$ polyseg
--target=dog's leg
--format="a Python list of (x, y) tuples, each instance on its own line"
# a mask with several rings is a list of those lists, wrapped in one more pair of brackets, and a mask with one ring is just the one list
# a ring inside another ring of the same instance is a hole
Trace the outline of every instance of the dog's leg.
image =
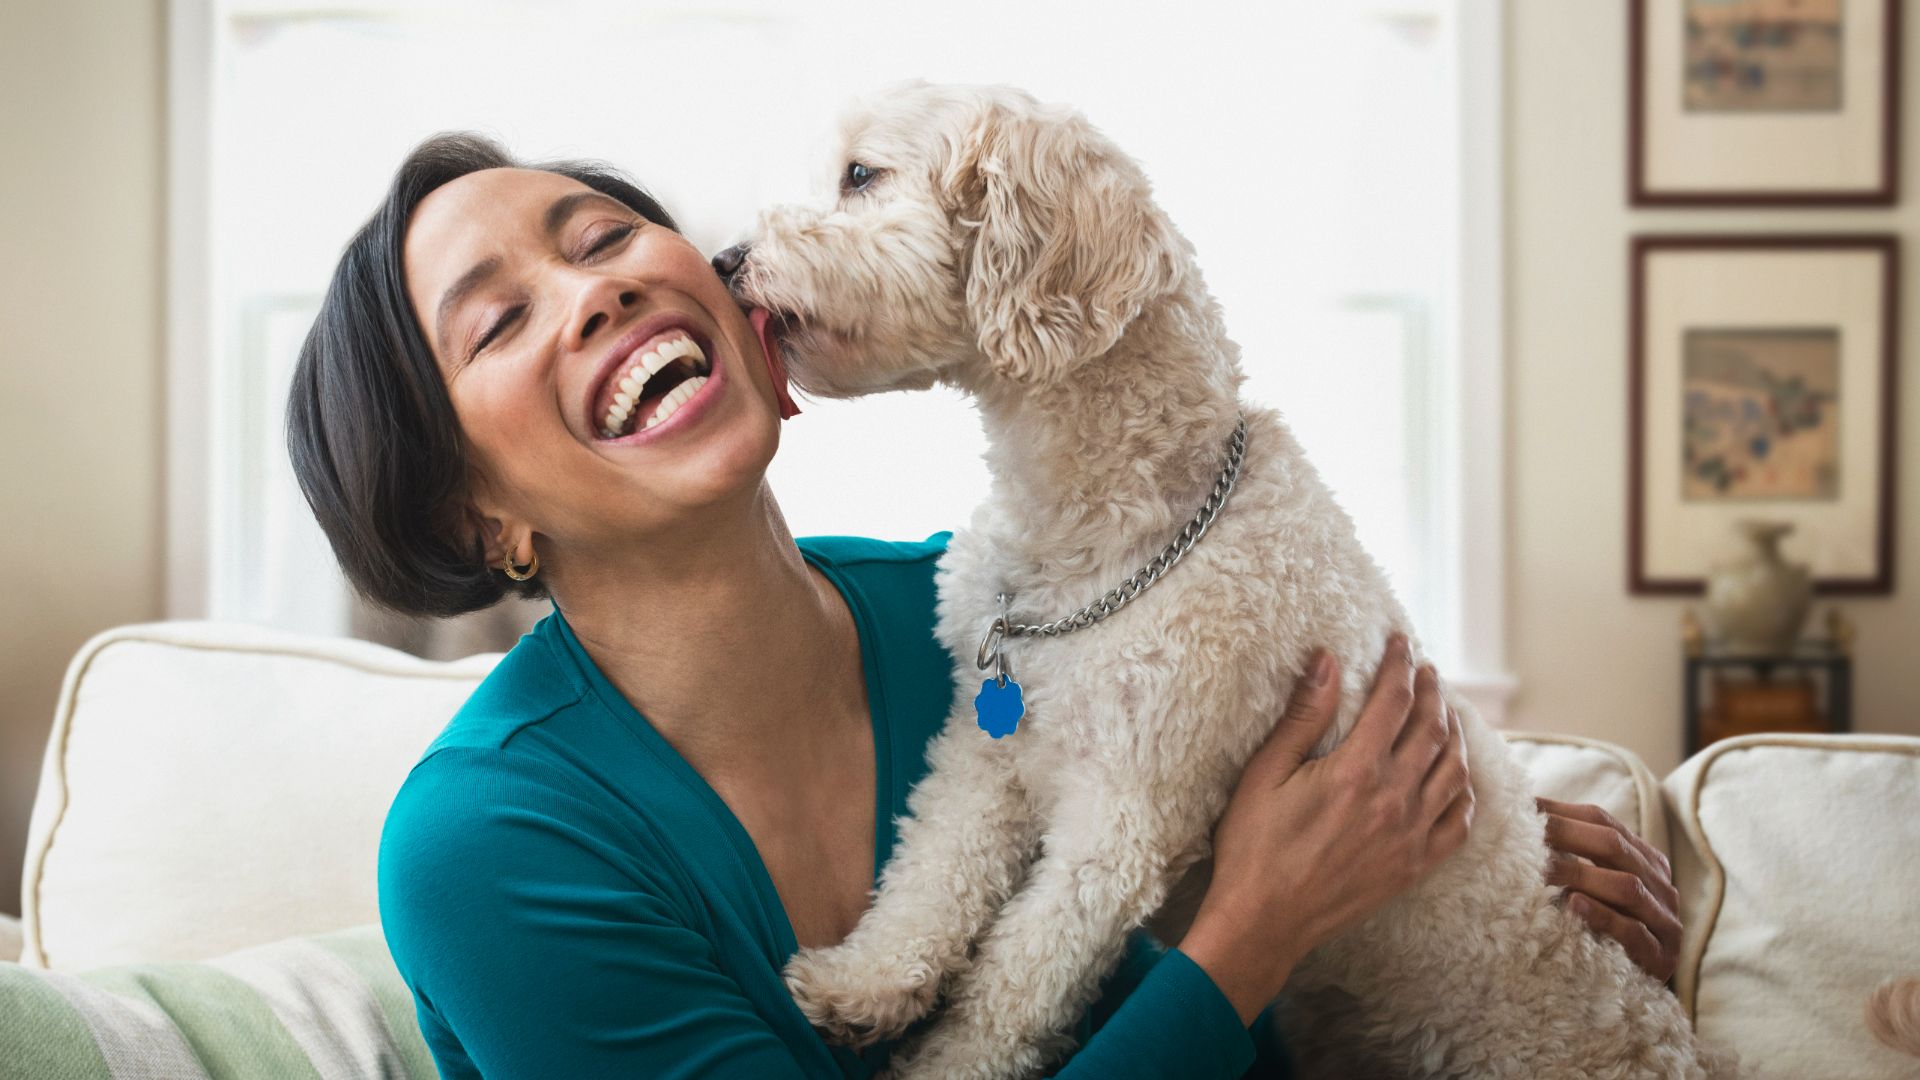
[(804, 1015), (832, 1041), (861, 1046), (895, 1036), (930, 1010), (946, 978), (965, 964), (972, 945), (1013, 890), (1037, 842), (1037, 821), (1012, 769), (1006, 746), (998, 746), (975, 727), (971, 706), (963, 708), (928, 748), (930, 771), (909, 796), (910, 817), (901, 822), (899, 836), (874, 901), (850, 935), (837, 946), (800, 950), (785, 967), (786, 983)]
[(1063, 795), (1055, 828), (1048, 830), (1047, 849), (1024, 886), (990, 928), (971, 967), (959, 977), (949, 1008), (922, 1040), (895, 1059), (894, 1080), (966, 1079), (997, 1080), (1034, 1075), (1070, 1047), (1065, 1031), (1089, 1002), (1122, 953), (1126, 933), (1143, 922), (1165, 899), (1177, 856), (1205, 838), (1205, 824), (1217, 805), (1173, 807), (1189, 800), (1150, 797), (1154, 786), (1136, 778), (1124, 784), (1108, 782), (1089, 776)]

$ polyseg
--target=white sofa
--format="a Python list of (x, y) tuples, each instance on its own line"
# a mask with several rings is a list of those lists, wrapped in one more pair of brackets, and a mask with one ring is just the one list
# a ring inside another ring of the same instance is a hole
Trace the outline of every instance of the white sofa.
[[(176, 623), (125, 627), (99, 635), (77, 654), (66, 678), (32, 816), (22, 898), (20, 964), (64, 973), (113, 965), (199, 960), (266, 943), (376, 922), (375, 855), (382, 815), (411, 764), (498, 656), (435, 664), (363, 642), (306, 638), (237, 625)], [(1752, 1076), (1882, 1078), (1920, 1076), (1920, 1061), (1875, 1042), (1864, 1024), (1864, 1002), (1882, 978), (1920, 974), (1920, 739), (1901, 737), (1751, 737), (1715, 744), (1660, 782), (1627, 750), (1597, 741), (1563, 736), (1510, 735), (1547, 796), (1599, 803), (1672, 855), (1688, 933), (1676, 986), (1701, 1031), (1739, 1049)]]

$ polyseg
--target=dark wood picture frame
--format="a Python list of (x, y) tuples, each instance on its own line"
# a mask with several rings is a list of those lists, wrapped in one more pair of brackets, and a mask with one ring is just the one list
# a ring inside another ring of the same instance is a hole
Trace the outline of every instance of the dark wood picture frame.
[(1874, 539), (1876, 571), (1866, 576), (1815, 578), (1815, 592), (1822, 595), (1884, 595), (1892, 593), (1894, 580), (1894, 522), (1896, 517), (1898, 318), (1900, 299), (1900, 245), (1898, 236), (1890, 233), (1842, 233), (1834, 234), (1640, 234), (1631, 238), (1629, 262), (1630, 287), (1628, 319), (1629, 353), (1628, 508), (1628, 589), (1632, 595), (1703, 595), (1704, 578), (1651, 578), (1646, 571), (1643, 541), (1646, 362), (1646, 273), (1649, 256), (1662, 251), (1696, 250), (1871, 251), (1881, 256), (1880, 365), (1880, 401), (1879, 478)]
[(1884, 0), (1883, 68), (1879, 182), (1875, 190), (1663, 191), (1648, 188), (1645, 173), (1645, 41), (1647, 0), (1628, 0), (1628, 133), (1627, 164), (1630, 204), (1643, 207), (1888, 206), (1898, 202), (1901, 31), (1902, 3), (1898, 0)]

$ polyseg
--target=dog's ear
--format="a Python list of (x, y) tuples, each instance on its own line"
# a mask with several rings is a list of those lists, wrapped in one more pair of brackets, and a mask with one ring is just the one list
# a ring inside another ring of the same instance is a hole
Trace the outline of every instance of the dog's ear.
[(1177, 287), (1184, 262), (1180, 241), (1163, 213), (1154, 204), (1140, 168), (1076, 112), (996, 102), (985, 107), (963, 134), (944, 178), (963, 228), (971, 229), (971, 248), (965, 256), (966, 302), (977, 329), (979, 347), (996, 372), (1022, 382), (1049, 382), (1080, 361), (1106, 353), (1147, 302)]

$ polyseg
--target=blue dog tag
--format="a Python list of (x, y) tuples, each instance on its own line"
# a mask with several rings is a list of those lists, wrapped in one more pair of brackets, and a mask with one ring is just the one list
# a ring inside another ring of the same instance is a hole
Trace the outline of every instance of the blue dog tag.
[(1023, 694), (1019, 683), (1011, 679), (1001, 681), (991, 678), (984, 681), (975, 701), (978, 726), (995, 740), (1014, 733), (1024, 713)]
[(991, 621), (977, 653), (976, 664), (980, 670), (994, 669), (994, 676), (984, 681), (975, 699), (977, 725), (995, 740), (1014, 733), (1025, 712), (1021, 685), (1012, 676), (1012, 667), (1007, 652), (1008, 638), (1012, 624), (1008, 612), (1012, 594), (1002, 591), (998, 596), (999, 614)]

